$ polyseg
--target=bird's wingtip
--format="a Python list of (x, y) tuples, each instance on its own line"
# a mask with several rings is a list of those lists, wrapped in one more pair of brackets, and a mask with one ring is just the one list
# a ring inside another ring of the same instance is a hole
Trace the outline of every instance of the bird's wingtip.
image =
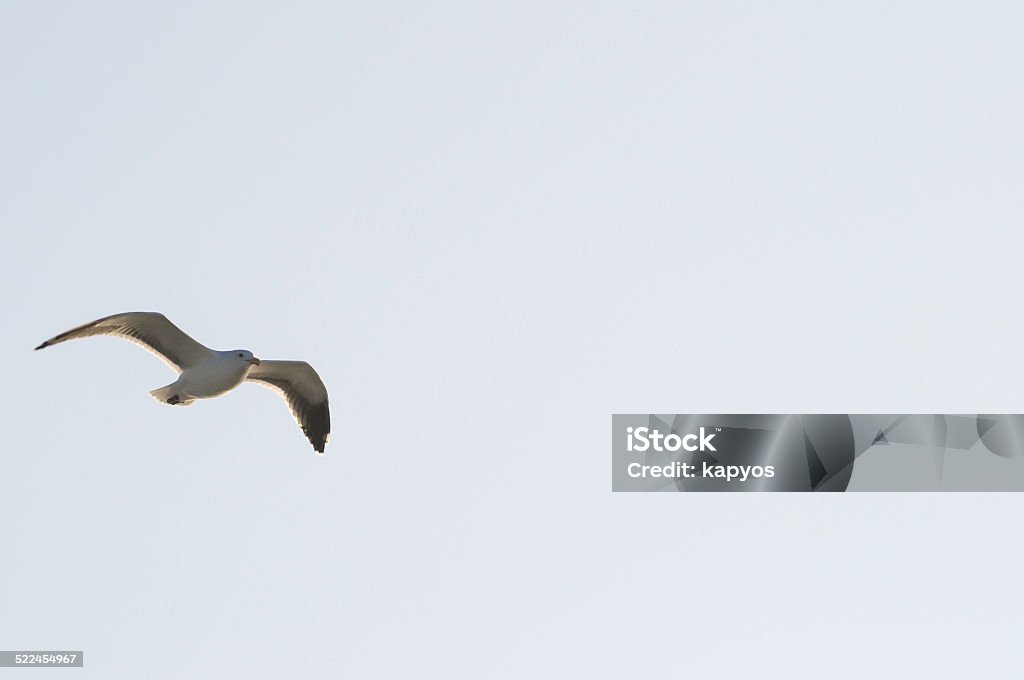
[(39, 350), (44, 348), (48, 346), (48, 341), (47, 341), (34, 348), (35, 350)]

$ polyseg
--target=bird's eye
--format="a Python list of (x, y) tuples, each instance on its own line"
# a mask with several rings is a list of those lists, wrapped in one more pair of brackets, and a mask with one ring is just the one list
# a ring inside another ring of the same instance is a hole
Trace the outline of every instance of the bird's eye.
[(240, 354), (239, 352), (238, 357), (243, 358), (244, 356), (241, 352)]

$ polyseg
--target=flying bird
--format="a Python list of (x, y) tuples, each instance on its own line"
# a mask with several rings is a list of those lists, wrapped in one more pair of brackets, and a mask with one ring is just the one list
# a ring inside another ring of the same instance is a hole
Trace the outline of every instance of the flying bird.
[(327, 390), (319, 375), (308, 363), (301, 361), (262, 361), (247, 350), (218, 351), (207, 348), (182, 331), (160, 312), (128, 312), (105, 317), (62, 333), (40, 344), (36, 350), (73, 339), (97, 335), (109, 335), (129, 340), (152, 352), (180, 374), (176, 381), (149, 392), (157, 401), (173, 405), (190, 405), (197, 399), (217, 397), (248, 381), (273, 389), (285, 399), (293, 415), (318, 455), (323, 455), (330, 431), (330, 416)]

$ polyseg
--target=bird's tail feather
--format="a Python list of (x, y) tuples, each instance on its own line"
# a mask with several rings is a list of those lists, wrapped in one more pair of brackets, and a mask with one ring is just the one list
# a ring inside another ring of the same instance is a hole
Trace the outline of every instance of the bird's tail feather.
[(195, 399), (182, 396), (178, 392), (178, 386), (175, 382), (168, 385), (150, 391), (151, 396), (163, 403), (174, 405), (191, 405)]

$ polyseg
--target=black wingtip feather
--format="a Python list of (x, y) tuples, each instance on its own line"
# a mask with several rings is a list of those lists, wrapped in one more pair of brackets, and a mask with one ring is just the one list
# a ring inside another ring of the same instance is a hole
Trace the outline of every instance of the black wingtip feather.
[(48, 341), (47, 341), (34, 348), (35, 350), (39, 350), (49, 346), (49, 345)]
[(316, 452), (324, 454), (330, 431), (330, 417), (328, 404), (326, 401), (305, 410), (304, 419), (306, 423), (303, 430)]

